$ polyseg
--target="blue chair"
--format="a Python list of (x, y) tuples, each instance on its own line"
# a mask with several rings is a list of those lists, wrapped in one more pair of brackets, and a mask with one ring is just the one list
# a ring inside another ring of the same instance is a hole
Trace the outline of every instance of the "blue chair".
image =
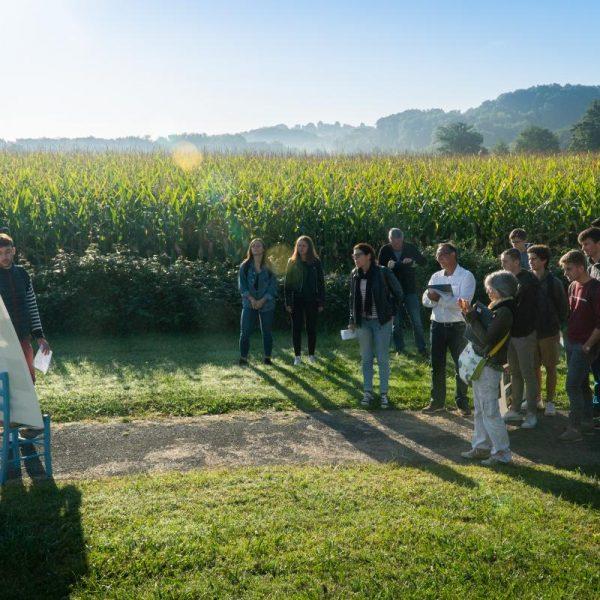
[[(2, 445), (0, 459), (0, 485), (4, 484), (8, 478), (10, 468), (12, 464), (17, 475), (21, 475), (21, 462), (34, 459), (39, 460), (43, 455), (46, 478), (52, 478), (51, 438), (50, 415), (43, 415), (43, 432), (31, 439), (20, 439), (18, 427), (11, 424), (10, 411), (10, 395), (9, 378), (7, 372), (0, 372), (0, 413), (3, 425), (2, 438)], [(26, 455), (22, 455), (21, 448), (25, 448), (29, 451)], [(43, 453), (39, 453), (43, 447)]]

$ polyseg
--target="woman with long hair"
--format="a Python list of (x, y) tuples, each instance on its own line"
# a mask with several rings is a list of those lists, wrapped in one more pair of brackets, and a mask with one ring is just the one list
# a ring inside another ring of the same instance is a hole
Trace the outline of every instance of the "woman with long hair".
[(373, 400), (373, 364), (376, 356), (378, 365), (380, 385), (380, 405), (382, 409), (388, 408), (388, 386), (390, 370), (389, 361), (389, 349), (393, 319), (399, 304), (403, 299), (403, 290), (397, 278), (388, 268), (377, 264), (374, 248), (366, 243), (359, 243), (354, 247), (352, 256), (356, 267), (351, 273), (350, 286), (350, 315), (348, 328), (357, 331), (360, 347), (364, 385), (364, 395), (360, 405), (369, 406)]
[(316, 334), (318, 314), (324, 310), (325, 294), (324, 275), (322, 265), (314, 246), (313, 240), (309, 236), (303, 235), (296, 240), (294, 251), (287, 265), (284, 285), (286, 310), (291, 315), (293, 344), (295, 356), (294, 362), (296, 366), (301, 364), (301, 354), (302, 330), (305, 323), (308, 339), (308, 356), (311, 363), (316, 362), (315, 352), (316, 346)]
[(273, 342), (272, 335), (272, 330), (277, 292), (277, 279), (266, 263), (266, 246), (261, 238), (255, 238), (250, 242), (246, 258), (240, 265), (238, 279), (238, 285), (242, 300), (242, 308), (240, 328), (240, 354), (239, 365), (247, 366), (251, 335), (259, 322), (261, 328), (264, 352), (264, 364), (271, 364), (271, 358)]

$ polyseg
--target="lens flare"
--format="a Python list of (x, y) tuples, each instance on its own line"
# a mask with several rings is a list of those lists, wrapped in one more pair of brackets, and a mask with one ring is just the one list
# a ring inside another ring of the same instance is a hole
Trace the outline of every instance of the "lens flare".
[(288, 260), (292, 254), (292, 250), (287, 244), (278, 244), (268, 249), (267, 254), (267, 259), (269, 260), (276, 275), (283, 275), (286, 270)]
[(180, 142), (173, 148), (172, 155), (174, 163), (184, 171), (189, 171), (198, 167), (202, 161), (203, 156), (194, 144), (189, 142)]

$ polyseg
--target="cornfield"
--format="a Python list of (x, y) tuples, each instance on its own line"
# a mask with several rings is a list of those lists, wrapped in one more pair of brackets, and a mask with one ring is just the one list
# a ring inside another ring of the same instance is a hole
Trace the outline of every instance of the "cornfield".
[(0, 153), (0, 226), (8, 227), (22, 254), (33, 264), (45, 264), (62, 249), (82, 254), (93, 243), (103, 252), (124, 245), (145, 256), (165, 253), (170, 256), (238, 261), (252, 236), (261, 236), (268, 245), (287, 249), (301, 232), (313, 237), (329, 269), (347, 259), (352, 244), (359, 241), (381, 242), (390, 226), (400, 226), (409, 237), (425, 245), (447, 238), (472, 248), (497, 250), (505, 246), (508, 232), (515, 227), (525, 227), (531, 238), (564, 248), (575, 242), (576, 232), (600, 216), (600, 155), (567, 155), (552, 157), (485, 157), (463, 158), (370, 156), (306, 157), (205, 155), (186, 162), (167, 154)]

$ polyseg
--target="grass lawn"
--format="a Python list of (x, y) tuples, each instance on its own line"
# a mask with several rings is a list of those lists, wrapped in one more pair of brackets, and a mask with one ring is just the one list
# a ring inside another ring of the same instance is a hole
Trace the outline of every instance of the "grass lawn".
[[(129, 418), (161, 415), (188, 416), (237, 410), (286, 409), (314, 410), (358, 406), (362, 391), (362, 378), (357, 341), (342, 342), (337, 335), (322, 335), (318, 341), (319, 364), (293, 368), (289, 334), (281, 331), (275, 335), (274, 366), (262, 365), (259, 336), (254, 337), (250, 368), (238, 368), (237, 334), (233, 333), (218, 335), (148, 335), (125, 339), (68, 337), (52, 339), (55, 363), (48, 375), (39, 377), (38, 390), (44, 410), (50, 411), (55, 421), (67, 421), (113, 417)], [(396, 408), (420, 409), (429, 400), (429, 366), (414, 354), (398, 357), (393, 354), (390, 399)], [(566, 407), (563, 373), (559, 380), (559, 406)], [(454, 386), (449, 359), (448, 399), (452, 403)]]
[(108, 479), (91, 482), (39, 483), (28, 487), (14, 481), (0, 492), (0, 577), (2, 598), (98, 598), (410, 598), (596, 598), (600, 583), (600, 490), (597, 478), (549, 468), (512, 467), (496, 471), (474, 466), (453, 468), (452, 476), (436, 467), (416, 468), (384, 464), (370, 466), (254, 468)]

